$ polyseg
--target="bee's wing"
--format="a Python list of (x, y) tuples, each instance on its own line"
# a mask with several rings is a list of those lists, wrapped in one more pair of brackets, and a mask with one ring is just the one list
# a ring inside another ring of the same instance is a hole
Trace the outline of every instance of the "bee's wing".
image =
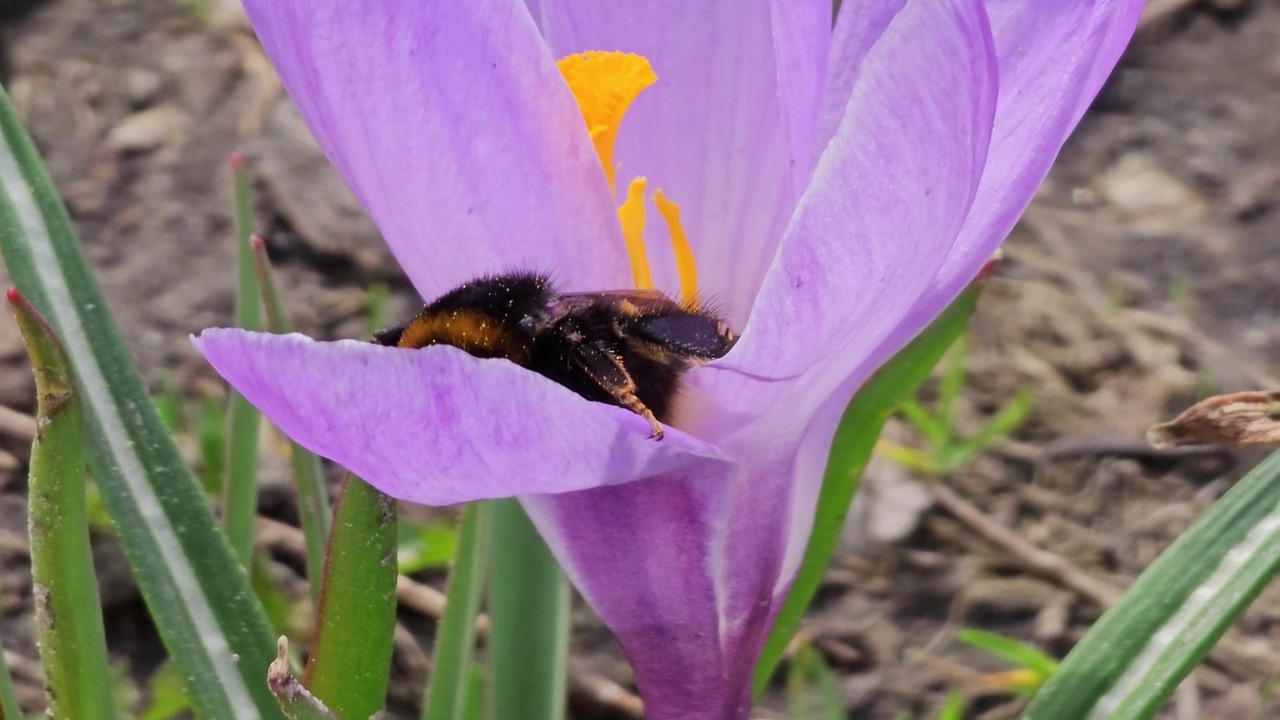
[(618, 307), (625, 303), (630, 305), (625, 314), (636, 315), (685, 312), (683, 306), (657, 289), (623, 289), (619, 290), (558, 294), (548, 304), (548, 313), (553, 318), (559, 318), (584, 308), (601, 304)]
[(625, 323), (625, 335), (654, 344), (685, 357), (709, 360), (725, 356), (737, 340), (721, 320), (713, 316), (682, 310), (680, 312), (636, 317)]
[(578, 293), (564, 293), (561, 297), (583, 296), (592, 299), (626, 299), (635, 302), (657, 301), (669, 304), (677, 304), (660, 290), (650, 288), (648, 289), (624, 289)]

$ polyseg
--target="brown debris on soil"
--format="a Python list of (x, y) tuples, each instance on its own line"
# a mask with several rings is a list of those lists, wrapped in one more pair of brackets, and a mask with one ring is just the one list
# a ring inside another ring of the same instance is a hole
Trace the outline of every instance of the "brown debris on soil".
[(1190, 445), (1217, 445), (1231, 447), (1253, 445), (1280, 444), (1280, 392), (1249, 391), (1214, 396), (1195, 404), (1170, 421), (1154, 425), (1148, 430), (1147, 437), (1153, 446), (1160, 448)]

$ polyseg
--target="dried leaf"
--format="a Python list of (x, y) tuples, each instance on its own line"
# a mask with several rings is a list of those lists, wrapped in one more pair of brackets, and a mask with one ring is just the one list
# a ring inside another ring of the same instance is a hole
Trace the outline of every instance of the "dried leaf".
[(1154, 447), (1163, 448), (1186, 445), (1217, 445), (1230, 447), (1280, 443), (1280, 392), (1268, 391), (1249, 391), (1211, 397), (1191, 407), (1169, 422), (1155, 425), (1148, 430), (1147, 439)]

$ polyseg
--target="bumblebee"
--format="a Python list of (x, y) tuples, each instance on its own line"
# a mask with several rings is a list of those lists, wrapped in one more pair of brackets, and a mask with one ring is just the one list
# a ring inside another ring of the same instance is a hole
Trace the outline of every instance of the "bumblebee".
[(415, 349), (438, 344), (448, 344), (480, 358), (504, 358), (566, 387), (589, 400), (616, 405), (635, 412), (650, 423), (654, 440), (663, 438), (662, 422), (669, 421), (682, 374), (690, 368), (725, 355), (737, 339), (721, 318), (710, 312), (678, 303), (657, 290), (628, 290), (582, 293), (559, 293), (546, 276), (533, 273), (514, 273), (481, 278), (464, 284), (434, 300), (406, 324), (374, 333), (374, 342), (387, 346)]

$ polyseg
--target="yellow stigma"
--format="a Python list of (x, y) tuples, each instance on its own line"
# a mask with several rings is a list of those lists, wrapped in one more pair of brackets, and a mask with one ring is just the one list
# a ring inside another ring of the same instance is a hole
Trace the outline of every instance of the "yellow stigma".
[[(582, 113), (611, 190), (616, 193), (613, 154), (623, 116), (637, 96), (657, 79), (647, 59), (640, 55), (618, 52), (590, 51), (562, 58), (557, 63)], [(639, 289), (654, 288), (643, 238), (645, 223), (645, 178), (637, 177), (629, 183), (626, 198), (618, 211), (635, 285)], [(681, 223), (679, 207), (657, 190), (652, 198), (668, 229), (677, 263), (682, 301), (691, 308), (697, 308), (697, 271), (693, 251)]]
[(627, 110), (634, 99), (657, 79), (647, 59), (639, 55), (619, 52), (590, 51), (581, 54), (566, 56), (557, 63), (582, 112), (594, 146), (599, 156), (611, 189), (614, 189), (615, 169), (613, 162), (613, 154), (620, 125)]

